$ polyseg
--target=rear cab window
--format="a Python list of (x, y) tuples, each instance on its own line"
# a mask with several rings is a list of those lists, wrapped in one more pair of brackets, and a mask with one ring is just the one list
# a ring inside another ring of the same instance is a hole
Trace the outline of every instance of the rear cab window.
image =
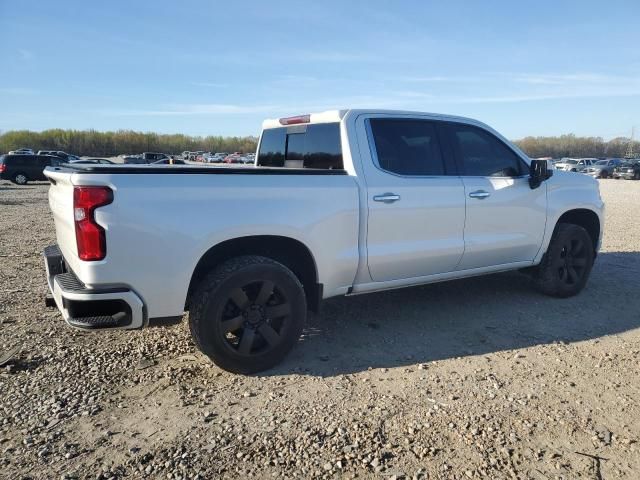
[(333, 123), (303, 124), (267, 129), (263, 130), (258, 152), (257, 165), (267, 167), (306, 168), (319, 169), (343, 169), (343, 162), (340, 135), (340, 123)]

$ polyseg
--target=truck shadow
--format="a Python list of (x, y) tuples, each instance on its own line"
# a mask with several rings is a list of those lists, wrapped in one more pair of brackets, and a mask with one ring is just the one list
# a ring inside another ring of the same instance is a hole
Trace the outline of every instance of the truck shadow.
[(374, 368), (389, 368), (412, 365), (450, 358), (524, 348), (554, 342), (577, 342), (620, 333), (640, 327), (640, 252), (606, 252), (599, 255), (586, 288), (578, 296), (567, 299), (550, 298), (535, 292), (527, 276), (515, 272), (493, 275), (361, 296), (337, 298), (326, 301), (320, 314), (311, 318), (300, 343), (281, 365), (270, 371), (266, 375), (297, 373), (324, 377), (352, 373)]

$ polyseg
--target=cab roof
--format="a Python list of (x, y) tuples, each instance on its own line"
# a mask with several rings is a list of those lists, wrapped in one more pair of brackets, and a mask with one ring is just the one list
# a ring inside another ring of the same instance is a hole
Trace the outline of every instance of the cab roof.
[(331, 110), (288, 117), (265, 119), (262, 124), (263, 129), (275, 128), (289, 125), (298, 124), (329, 123), (342, 121), (346, 115), (371, 114), (406, 115), (422, 115), (443, 120), (458, 121), (489, 127), (476, 119), (465, 117), (418, 111), (402, 110), (368, 109), (364, 109), (349, 109)]

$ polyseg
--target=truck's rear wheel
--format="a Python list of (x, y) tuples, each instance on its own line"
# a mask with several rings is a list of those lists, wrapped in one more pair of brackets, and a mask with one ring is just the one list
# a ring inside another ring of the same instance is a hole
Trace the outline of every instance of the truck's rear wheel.
[(575, 295), (581, 291), (587, 282), (594, 261), (594, 251), (592, 239), (584, 228), (575, 224), (559, 223), (554, 233), (546, 253), (534, 276), (535, 286), (544, 294), (563, 298)]
[(268, 369), (279, 363), (293, 347), (301, 334), (307, 314), (306, 298), (303, 287), (297, 277), (285, 266), (273, 260), (258, 256), (243, 256), (229, 260), (218, 267), (203, 280), (192, 296), (189, 318), (191, 332), (196, 345), (220, 367), (231, 372), (248, 374)]

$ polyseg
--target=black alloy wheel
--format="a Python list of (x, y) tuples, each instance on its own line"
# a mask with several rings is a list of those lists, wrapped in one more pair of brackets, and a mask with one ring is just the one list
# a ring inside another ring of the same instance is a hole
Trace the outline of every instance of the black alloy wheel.
[(583, 239), (573, 237), (567, 240), (560, 250), (560, 254), (555, 260), (555, 266), (557, 270), (559, 280), (569, 286), (577, 284), (584, 274), (588, 261), (586, 248)]
[(214, 269), (200, 284), (192, 296), (189, 314), (189, 320), (192, 336), (199, 349), (213, 360), (215, 364), (226, 370), (236, 373), (253, 373), (268, 369), (279, 363), (294, 346), (301, 334), (307, 315), (306, 297), (302, 284), (291, 270), (277, 261), (261, 256), (242, 256), (231, 259)]
[(291, 306), (284, 292), (269, 280), (262, 280), (238, 287), (231, 291), (219, 318), (216, 319), (229, 347), (238, 354), (247, 356), (261, 353), (277, 346), (282, 340), (281, 335), (286, 332), (291, 320)]
[(583, 289), (590, 274), (595, 256), (594, 247), (594, 241), (585, 229), (579, 225), (564, 223), (559, 223), (555, 230), (547, 250), (540, 264), (536, 269), (533, 277), (535, 285), (542, 293), (552, 296), (564, 298), (575, 295)]

